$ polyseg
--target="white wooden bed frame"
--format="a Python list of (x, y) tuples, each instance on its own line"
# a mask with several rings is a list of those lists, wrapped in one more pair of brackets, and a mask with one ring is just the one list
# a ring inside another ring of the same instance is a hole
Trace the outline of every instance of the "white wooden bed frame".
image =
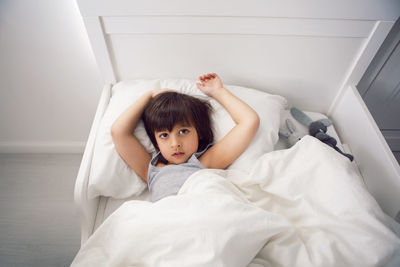
[(85, 150), (75, 187), (75, 200), (81, 213), (82, 242), (92, 235), (99, 199), (87, 199), (87, 187), (96, 134), (111, 95), (111, 86), (120, 80), (162, 78), (183, 78), (196, 79), (201, 73), (216, 72), (223, 78), (224, 83), (244, 86), (279, 94), (287, 98), (290, 104), (299, 108), (323, 113), (331, 118), (342, 141), (350, 148), (358, 167), (369, 190), (387, 214), (395, 218), (400, 209), (400, 167), (355, 87), (390, 30), (400, 13), (400, 2), (393, 0), (346, 0), (326, 1), (312, 0), (294, 1), (270, 0), (230, 1), (226, 0), (208, 1), (150, 0), (146, 1), (112, 0), (77, 0), (97, 62), (105, 83)]

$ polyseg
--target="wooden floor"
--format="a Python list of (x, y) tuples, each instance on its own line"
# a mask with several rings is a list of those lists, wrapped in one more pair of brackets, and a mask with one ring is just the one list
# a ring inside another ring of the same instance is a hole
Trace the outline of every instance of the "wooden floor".
[(81, 154), (0, 154), (0, 266), (42, 266), (69, 266), (78, 250), (80, 245), (80, 230), (78, 216), (73, 201), (74, 184), (82, 156)]

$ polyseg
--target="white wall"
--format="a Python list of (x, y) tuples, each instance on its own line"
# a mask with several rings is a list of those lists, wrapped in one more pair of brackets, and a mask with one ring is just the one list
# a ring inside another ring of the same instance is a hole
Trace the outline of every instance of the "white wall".
[(88, 135), (102, 87), (102, 81), (89, 44), (82, 19), (75, 1), (71, 0), (0, 0), (0, 143), (0, 152), (41, 152), (52, 151), (57, 152), (82, 151)]

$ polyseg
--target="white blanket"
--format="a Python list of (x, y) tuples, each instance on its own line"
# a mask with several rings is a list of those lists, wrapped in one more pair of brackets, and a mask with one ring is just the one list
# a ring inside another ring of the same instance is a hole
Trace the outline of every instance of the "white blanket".
[(126, 202), (106, 220), (83, 246), (71, 266), (159, 266), (184, 267), (207, 266), (211, 267), (262, 266), (400, 266), (400, 226), (383, 213), (369, 193), (349, 160), (316, 139), (306, 136), (290, 149), (264, 154), (247, 174), (239, 171), (203, 170), (192, 175), (183, 186), (178, 195), (165, 198), (155, 203), (136, 201)]

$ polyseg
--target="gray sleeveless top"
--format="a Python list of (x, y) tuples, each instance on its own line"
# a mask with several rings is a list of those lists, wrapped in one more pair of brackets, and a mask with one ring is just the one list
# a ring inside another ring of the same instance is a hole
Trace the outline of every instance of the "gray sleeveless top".
[(176, 195), (183, 184), (188, 179), (190, 175), (199, 170), (205, 168), (198, 159), (210, 146), (209, 144), (207, 148), (200, 152), (195, 153), (189, 158), (187, 162), (178, 165), (172, 164), (161, 167), (156, 167), (160, 155), (160, 151), (153, 157), (149, 165), (148, 174), (148, 182), (149, 190), (151, 194), (151, 201), (154, 202), (159, 200), (167, 196)]

